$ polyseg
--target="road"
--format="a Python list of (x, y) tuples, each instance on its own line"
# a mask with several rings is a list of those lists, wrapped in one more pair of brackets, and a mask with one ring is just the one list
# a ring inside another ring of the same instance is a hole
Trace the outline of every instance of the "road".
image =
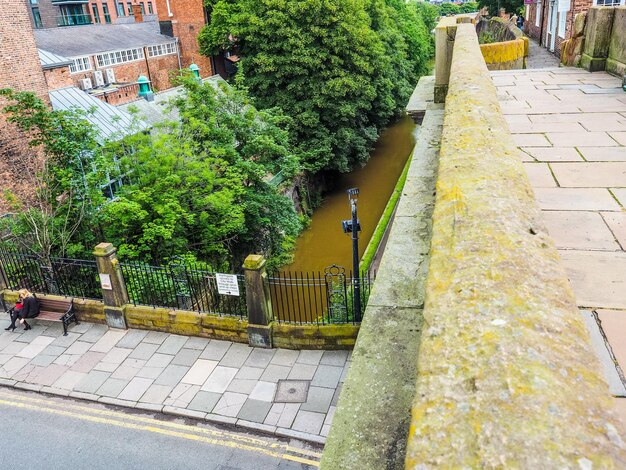
[(298, 442), (222, 429), (202, 422), (128, 410), (111, 406), (37, 394), (0, 387), (0, 434), (2, 441), (0, 448), (0, 466), (11, 470), (98, 469), (171, 469), (234, 470), (313, 469), (319, 466), (320, 451)]

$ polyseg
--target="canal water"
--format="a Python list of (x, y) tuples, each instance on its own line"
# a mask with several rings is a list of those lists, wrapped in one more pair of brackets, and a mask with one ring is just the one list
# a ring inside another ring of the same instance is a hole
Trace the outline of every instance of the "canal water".
[(283, 267), (280, 271), (303, 272), (323, 272), (326, 267), (335, 264), (345, 267), (347, 272), (351, 270), (352, 262), (352, 245), (351, 236), (343, 233), (341, 225), (342, 220), (351, 218), (351, 210), (346, 190), (355, 187), (359, 188), (357, 207), (362, 231), (359, 235), (359, 257), (361, 258), (401, 174), (415, 143), (414, 131), (416, 126), (411, 118), (406, 116), (388, 127), (381, 134), (366, 165), (340, 177), (333, 190), (325, 195), (322, 205), (316, 209), (312, 217), (310, 226), (301, 234), (298, 240), (293, 263)]

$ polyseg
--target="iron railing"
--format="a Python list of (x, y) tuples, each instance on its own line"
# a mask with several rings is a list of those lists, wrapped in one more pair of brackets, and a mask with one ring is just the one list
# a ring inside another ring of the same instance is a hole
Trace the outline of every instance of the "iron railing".
[(141, 305), (195, 311), (212, 314), (237, 316), (241, 318), (247, 317), (246, 293), (243, 275), (236, 275), (239, 292), (239, 296), (219, 294), (215, 273), (201, 269), (192, 263), (180, 261), (172, 263), (166, 266), (155, 266), (139, 263), (120, 263), (130, 301), (135, 305)]
[(354, 295), (354, 280), (351, 272), (347, 273), (343, 267), (334, 265), (327, 268), (322, 272), (301, 273), (293, 272), (275, 272), (268, 277), (269, 287), (274, 319), (280, 323), (315, 324), (331, 324), (360, 323), (369, 297), (375, 274), (369, 272), (361, 273), (360, 282), (361, 312), (355, 312), (353, 303)]
[(100, 285), (96, 260), (82, 260), (52, 257), (47, 261), (35, 255), (18, 252), (0, 250), (0, 262), (3, 268), (1, 274), (5, 283), (9, 289), (17, 290), (24, 288), (36, 293), (60, 295), (70, 297), (77, 297), (89, 299), (102, 299), (102, 291)]
[(59, 27), (64, 26), (70, 26), (85, 25), (92, 24), (92, 17), (88, 14), (68, 14), (62, 15), (57, 17), (57, 24)]

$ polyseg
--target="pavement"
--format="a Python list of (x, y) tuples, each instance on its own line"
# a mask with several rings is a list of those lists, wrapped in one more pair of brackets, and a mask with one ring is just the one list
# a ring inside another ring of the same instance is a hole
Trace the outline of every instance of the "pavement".
[(71, 326), (68, 336), (63, 336), (61, 324), (35, 320), (31, 330), (25, 331), (20, 327), (12, 333), (0, 329), (0, 385), (187, 417), (243, 427), (251, 430), (323, 444), (328, 433), (342, 385), (350, 365), (351, 351), (323, 351), (251, 348), (246, 344), (175, 335), (155, 331), (110, 329), (105, 325), (87, 323)]
[(524, 165), (548, 230), (556, 244), (581, 310), (599, 326), (600, 339), (607, 349), (599, 352), (609, 379), (617, 377), (611, 389), (613, 395), (622, 397), (614, 401), (623, 421), (626, 425), (626, 403), (623, 372), (626, 367), (626, 276), (626, 94), (622, 89), (620, 79), (603, 72), (590, 73), (582, 69), (553, 67), (491, 73), (497, 87), (501, 106), (514, 140), (522, 151)]
[(545, 48), (538, 45), (536, 41), (529, 39), (529, 53), (526, 59), (526, 65), (527, 69), (550, 68), (559, 67), (559, 59)]

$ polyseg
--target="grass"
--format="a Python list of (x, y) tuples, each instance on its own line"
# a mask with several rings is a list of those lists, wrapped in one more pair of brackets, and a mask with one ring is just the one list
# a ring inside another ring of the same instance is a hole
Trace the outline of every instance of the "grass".
[(368, 271), (386, 231), (404, 186), (412, 158), (412, 153), (411, 153), (399, 178), (385, 208), (383, 213), (369, 242), (360, 263), (360, 272), (366, 272)]

